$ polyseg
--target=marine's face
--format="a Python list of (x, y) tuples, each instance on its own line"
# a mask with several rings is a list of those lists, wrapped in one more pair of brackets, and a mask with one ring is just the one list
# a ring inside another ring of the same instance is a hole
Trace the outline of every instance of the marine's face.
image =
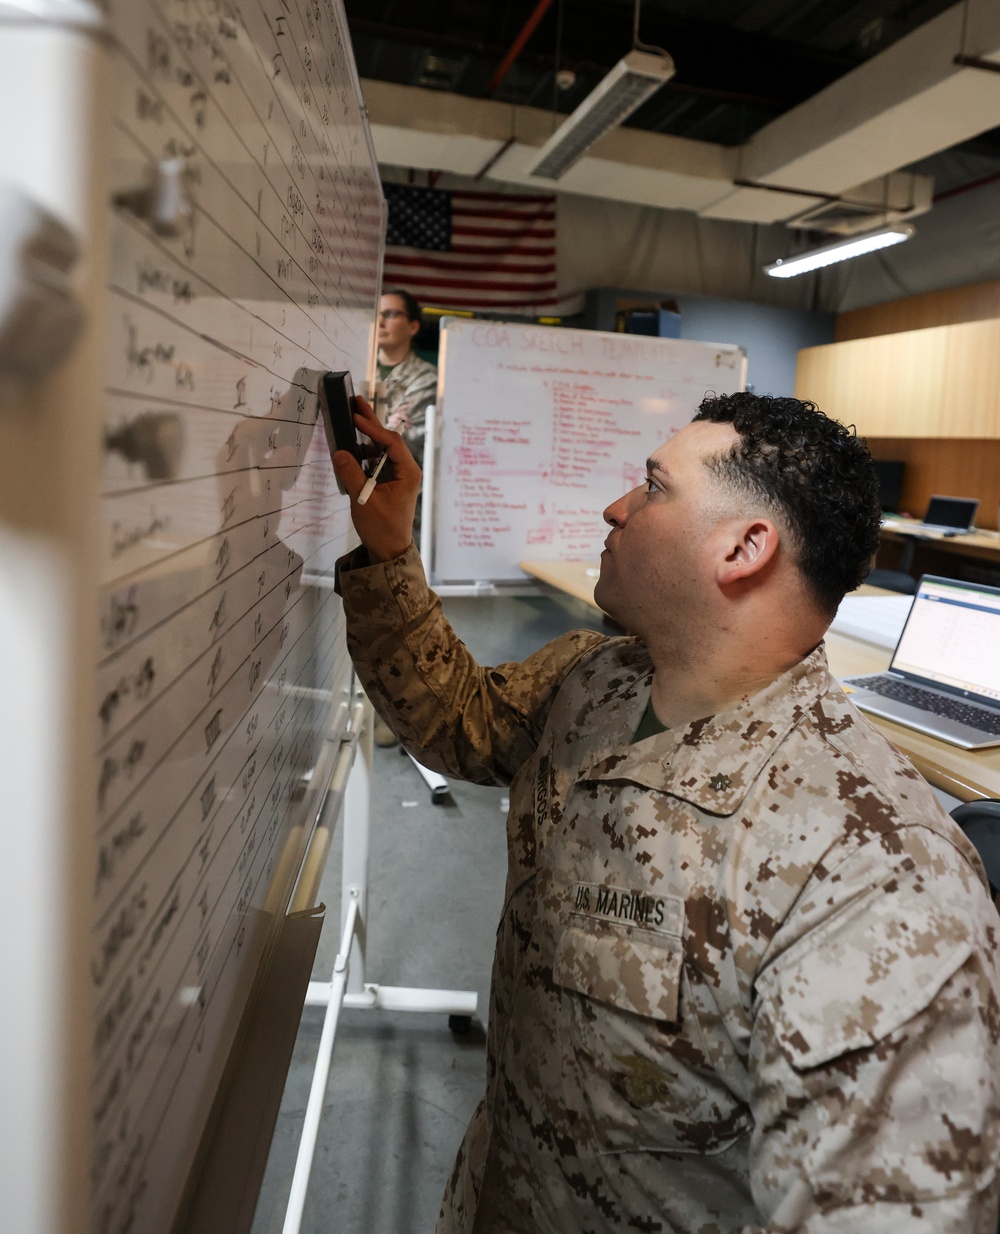
[(410, 321), (406, 314), (406, 305), (400, 297), (392, 295), (383, 295), (380, 300), (377, 328), (377, 343), (379, 347), (394, 351), (403, 346), (407, 347), (419, 328), (419, 322)]
[(677, 432), (647, 460), (647, 481), (609, 506), (603, 516), (610, 526), (594, 596), (602, 608), (626, 629), (649, 640), (661, 622), (695, 621), (714, 584), (714, 546), (712, 533), (719, 523), (720, 495), (716, 482), (704, 461), (730, 448), (738, 437), (731, 425), (698, 421)]

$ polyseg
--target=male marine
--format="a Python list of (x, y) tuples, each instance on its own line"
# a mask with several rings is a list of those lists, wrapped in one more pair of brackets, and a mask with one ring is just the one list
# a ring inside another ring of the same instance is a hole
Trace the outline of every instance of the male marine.
[[(862, 441), (808, 403), (742, 393), (705, 400), (694, 420), (649, 456), (646, 482), (606, 508), (608, 531), (595, 598), (628, 636), (570, 632), (522, 662), (480, 668), (451, 630), (424, 578), (409, 530), (420, 474), (402, 441), (365, 412), (357, 422), (392, 459), (394, 477), (352, 513), (362, 544), (338, 569), (352, 656), (371, 699), (405, 745), (429, 766), (479, 782), (510, 784), (507, 885), (491, 984), (486, 1094), (471, 1121), (443, 1201), (438, 1234), (605, 1234), (634, 1231), (698, 1234), (992, 1234), (996, 1230), (1000, 1013), (996, 917), (976, 854), (911, 766), (858, 711), (829, 674), (822, 638), (842, 596), (862, 581), (877, 543), (879, 512), (870, 457)], [(365, 480), (351, 457), (337, 454), (334, 467), (354, 498)]]

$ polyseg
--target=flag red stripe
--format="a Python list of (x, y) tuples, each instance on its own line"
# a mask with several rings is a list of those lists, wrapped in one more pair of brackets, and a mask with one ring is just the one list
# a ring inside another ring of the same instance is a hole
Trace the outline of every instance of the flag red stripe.
[(431, 264), (445, 264), (455, 261), (471, 262), (481, 268), (488, 269), (501, 262), (513, 259), (522, 261), (538, 270), (543, 270), (555, 263), (555, 248), (550, 246), (534, 250), (516, 246), (462, 245), (454, 248), (450, 251), (428, 250), (403, 246), (387, 249), (387, 254), (419, 258)]
[(511, 194), (497, 194), (464, 190), (451, 190), (452, 202), (487, 202), (508, 204), (509, 203), (545, 205), (551, 206), (553, 199), (551, 195)]
[(495, 237), (513, 241), (533, 239), (555, 239), (556, 233), (555, 228), (532, 228), (528, 234), (522, 235), (517, 232), (507, 231), (494, 228), (466, 226), (458, 223), (453, 223), (452, 232), (454, 236), (466, 236)]
[(553, 263), (535, 264), (519, 260), (515, 261), (504, 260), (494, 264), (473, 261), (447, 260), (451, 255), (443, 254), (441, 260), (437, 260), (432, 256), (407, 256), (396, 253), (386, 254), (386, 265), (414, 267), (422, 267), (433, 270), (448, 271), (464, 271), (498, 273), (519, 273), (537, 275), (552, 274), (555, 268)]
[(505, 253), (510, 252), (526, 259), (536, 258), (540, 261), (550, 261), (554, 260), (556, 249), (551, 245), (546, 245), (537, 249), (523, 245), (511, 246), (464, 244), (453, 245), (452, 253), (461, 256), (473, 256), (478, 255), (495, 258), (503, 257)]
[(432, 277), (419, 280), (425, 298), (433, 290), (438, 289), (451, 291), (460, 290), (466, 293), (497, 291), (513, 297), (517, 295), (523, 303), (533, 303), (539, 295), (557, 290), (556, 280), (534, 282), (526, 285), (513, 281), (502, 281), (478, 280), (472, 284), (466, 279), (449, 279)]
[(524, 311), (530, 309), (556, 305), (560, 302), (557, 296), (541, 296), (529, 299), (523, 297), (498, 299), (450, 294), (446, 297), (437, 297), (428, 292), (424, 294), (421, 301), (424, 305), (439, 309), (508, 309)]
[(507, 220), (530, 224), (538, 221), (555, 223), (556, 215), (554, 210), (534, 211), (529, 213), (522, 211), (509, 211), (494, 209), (473, 210), (467, 207), (460, 210), (454, 210), (452, 215), (453, 221), (458, 218)]
[[(555, 280), (532, 280), (528, 282), (520, 282), (516, 279), (496, 281), (485, 279), (478, 279), (471, 285), (469, 279), (448, 279), (432, 273), (420, 279), (421, 286), (431, 287), (494, 290), (508, 292), (512, 292), (520, 288), (527, 292), (556, 290), (557, 284)], [(388, 260), (386, 264), (387, 270), (389, 266)]]

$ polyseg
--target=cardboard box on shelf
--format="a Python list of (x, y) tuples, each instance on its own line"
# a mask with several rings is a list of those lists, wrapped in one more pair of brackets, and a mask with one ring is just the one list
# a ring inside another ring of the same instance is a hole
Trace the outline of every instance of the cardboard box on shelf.
[(681, 317), (676, 301), (668, 300), (655, 303), (637, 304), (629, 304), (619, 307), (616, 313), (616, 331), (669, 338), (679, 338), (681, 331)]

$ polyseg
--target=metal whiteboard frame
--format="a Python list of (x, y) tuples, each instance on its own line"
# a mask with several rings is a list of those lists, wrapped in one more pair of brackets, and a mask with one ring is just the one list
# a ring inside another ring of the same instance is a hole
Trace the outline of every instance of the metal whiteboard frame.
[(368, 868), (374, 711), (362, 693), (356, 700), (330, 784), (322, 815), (290, 906), (290, 912), (314, 906), (331, 834), (343, 807), (343, 864), (341, 886), (341, 939), (329, 982), (309, 982), (305, 1006), (325, 1007), (325, 1015), (281, 1234), (299, 1234), (342, 1008), (429, 1013), (470, 1018), (477, 1010), (477, 993), (464, 991), (387, 986), (365, 981), (365, 941), (368, 935)]

